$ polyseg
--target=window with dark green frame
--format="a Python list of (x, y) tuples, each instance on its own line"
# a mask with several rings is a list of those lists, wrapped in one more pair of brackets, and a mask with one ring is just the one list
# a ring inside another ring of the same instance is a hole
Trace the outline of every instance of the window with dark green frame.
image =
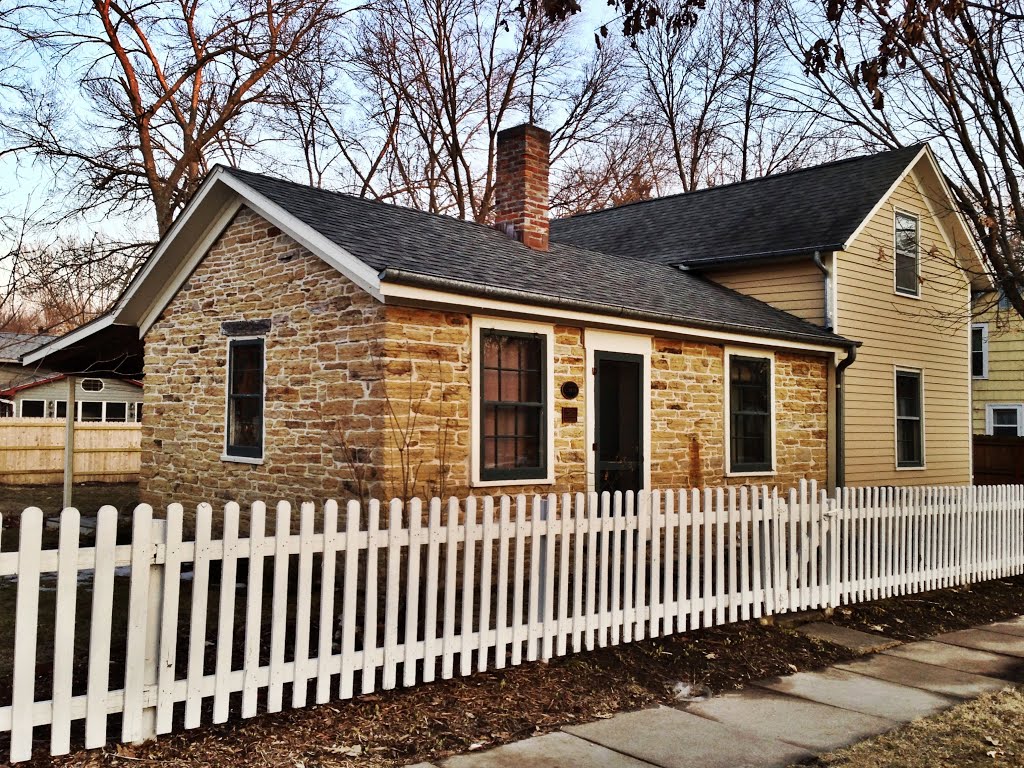
[(545, 385), (546, 337), (541, 335), (489, 330), (482, 330), (481, 334), (480, 453), (480, 480), (543, 479), (547, 473), (546, 440), (546, 389)]
[(229, 342), (226, 456), (262, 459), (263, 451), (263, 420), (264, 400), (263, 367), (264, 339), (238, 339)]
[(769, 471), (773, 469), (771, 398), (771, 361), (767, 358), (731, 355), (729, 369), (730, 471), (734, 473)]
[(923, 394), (921, 373), (917, 371), (897, 371), (895, 383), (896, 395), (896, 428), (897, 468), (920, 468), (924, 466), (923, 421)]

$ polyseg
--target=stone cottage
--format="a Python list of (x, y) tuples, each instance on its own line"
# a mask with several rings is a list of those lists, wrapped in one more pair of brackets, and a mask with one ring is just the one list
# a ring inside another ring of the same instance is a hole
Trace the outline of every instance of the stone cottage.
[[(859, 343), (837, 334), (824, 307), (835, 299), (819, 288), (817, 318), (786, 310), (665, 259), (579, 242), (580, 223), (553, 229), (548, 217), (547, 132), (521, 125), (499, 134), (495, 222), (489, 226), (370, 201), (225, 167), (217, 166), (109, 316), (50, 345), (52, 359), (112, 334), (144, 341), (143, 497), (152, 503), (386, 497), (657, 488), (753, 483), (787, 487), (805, 477), (830, 484), (842, 479), (842, 379)], [(662, 220), (665, 239), (701, 238), (701, 221)], [(772, 229), (752, 211), (752, 225)], [(779, 249), (792, 249), (781, 229)]]

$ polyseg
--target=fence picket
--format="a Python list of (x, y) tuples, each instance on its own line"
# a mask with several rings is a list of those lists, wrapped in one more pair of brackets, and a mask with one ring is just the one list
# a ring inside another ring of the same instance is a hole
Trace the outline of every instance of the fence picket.
[(558, 534), (558, 527), (556, 523), (559, 517), (557, 505), (557, 497), (553, 494), (549, 494), (546, 499), (547, 514), (544, 521), (543, 552), (544, 577), (541, 585), (543, 589), (542, 598), (542, 616), (537, 617), (544, 622), (539, 628), (542, 636), (542, 643), (541, 658), (546, 661), (552, 657), (555, 627), (554, 620), (554, 582), (556, 577), (555, 566), (555, 556)]
[[(183, 523), (183, 507), (179, 504), (172, 504), (168, 507), (162, 606), (161, 631), (159, 646), (160, 660), (158, 669), (157, 690), (156, 734), (169, 733), (172, 727), (174, 703), (174, 686), (177, 668), (176, 660), (177, 646), (181, 564), (183, 559), (182, 535)], [(111, 547), (111, 562), (113, 559), (113, 547)]]
[[(347, 503), (345, 529), (345, 552), (342, 608), (341, 669), (339, 687), (339, 696), (343, 699), (351, 698), (354, 690), (355, 658), (355, 639), (357, 619), (357, 602), (358, 598), (357, 585), (360, 546), (357, 539), (360, 529), (360, 504), (354, 500)], [(425, 666), (424, 674), (426, 679), (427, 670)]]
[(265, 548), (265, 526), (266, 508), (264, 502), (254, 502), (250, 511), (249, 551), (246, 596), (246, 619), (243, 670), (243, 690), (241, 716), (247, 718), (256, 715), (257, 696), (259, 685), (260, 655), (260, 642), (263, 619), (262, 606)]
[(569, 616), (570, 611), (569, 602), (569, 574), (571, 535), (572, 528), (574, 521), (571, 495), (567, 493), (561, 496), (561, 507), (558, 558), (559, 565), (558, 574), (558, 603), (556, 626), (556, 637), (555, 654), (561, 656), (566, 654), (568, 645), (568, 637), (570, 633)]
[(293, 680), (292, 685), (292, 708), (305, 707), (308, 682), (311, 670), (309, 662), (310, 644), (310, 625), (312, 610), (312, 582), (314, 531), (314, 505), (308, 501), (300, 504), (298, 573), (295, 616)]
[[(330, 699), (331, 662), (333, 654), (335, 623), (335, 585), (339, 542), (338, 529), (338, 511), (337, 502), (332, 499), (325, 502), (323, 520), (323, 548), (321, 560), (319, 615), (319, 634), (317, 656), (317, 681), (315, 699), (317, 704), (324, 704)], [(416, 600), (410, 600), (409, 604), (416, 604)], [(417, 594), (418, 589), (410, 593)]]
[(521, 494), (516, 497), (515, 551), (513, 589), (513, 607), (510, 625), (511, 639), (511, 664), (515, 666), (520, 665), (522, 658), (522, 643), (525, 638), (524, 634), (525, 628), (523, 621), (525, 545), (526, 511), (526, 496)]
[(409, 549), (406, 592), (405, 639), (405, 655), (403, 661), (403, 686), (413, 686), (416, 681), (416, 658), (414, 652), (418, 635), (420, 582), (420, 560), (423, 541), (422, 516), (422, 501), (418, 498), (413, 498), (409, 504)]
[(476, 521), (476, 499), (471, 495), (466, 501), (465, 508), (464, 533), (462, 581), (462, 616), (459, 628), (461, 643), (459, 648), (460, 674), (464, 676), (472, 672), (472, 642), (475, 589), (475, 562), (477, 526)]
[(200, 687), (203, 676), (206, 645), (207, 614), (212, 516), (212, 508), (207, 502), (197, 506), (195, 548), (193, 559), (193, 576), (191, 593), (191, 610), (187, 668), (186, 674), (187, 690), (184, 725), (187, 730), (200, 726), (202, 695)]
[(375, 499), (369, 502), (367, 525), (367, 538), (362, 648), (361, 693), (365, 694), (372, 693), (375, 688), (377, 662), (376, 658), (377, 646), (378, 578), (378, 559), (380, 524), (380, 502)]
[(24, 511), (21, 518), (18, 552), (19, 577), (16, 600), (15, 615), (14, 661), (12, 695), (12, 717), (10, 754), (12, 762), (31, 758), (33, 730), (33, 713), (40, 585), (43, 515), (41, 509), (32, 506)]
[(87, 749), (103, 746), (106, 741), (107, 719), (106, 699), (109, 691), (109, 669), (111, 638), (111, 623), (103, 619), (112, 615), (117, 521), (117, 510), (111, 506), (104, 506), (98, 512), (95, 535), (92, 607), (89, 646), (85, 733), (85, 745)]
[(225, 505), (223, 527), (223, 543), (218, 615), (217, 644), (215, 668), (215, 685), (213, 711), (213, 723), (221, 723), (228, 719), (231, 689), (232, 653), (234, 641), (234, 627), (238, 554), (239, 506), (236, 502), (229, 502)]
[(627, 491), (623, 496), (623, 553), (622, 570), (617, 569), (616, 573), (621, 575), (617, 581), (623, 582), (622, 590), (620, 594), (622, 614), (621, 635), (622, 642), (632, 642), (635, 619), (635, 612), (634, 601), (635, 596), (634, 579), (635, 575), (634, 562), (637, 543), (637, 531), (638, 497), (633, 491)]
[(583, 642), (586, 625), (584, 610), (583, 611), (585, 587), (584, 579), (585, 557), (585, 537), (587, 521), (587, 511), (586, 496), (580, 492), (574, 495), (573, 538), (574, 553), (573, 558), (573, 596), (572, 619), (572, 647), (574, 652), (580, 652), (583, 647)]
[(387, 540), (387, 553), (385, 601), (384, 650), (382, 685), (383, 690), (391, 690), (396, 686), (397, 680), (398, 648), (398, 617), (401, 600), (400, 589), (401, 546), (403, 505), (401, 500), (393, 499), (389, 505)]
[(635, 501), (637, 508), (635, 536), (636, 540), (636, 552), (634, 558), (635, 576), (633, 580), (635, 595), (632, 601), (633, 623), (633, 638), (637, 641), (644, 639), (647, 620), (647, 539), (650, 533), (651, 517), (650, 496), (648, 491), (644, 490), (638, 493)]
[(511, 633), (509, 628), (508, 605), (509, 586), (508, 582), (510, 541), (512, 534), (510, 516), (511, 501), (508, 496), (502, 496), (499, 503), (499, 534), (497, 598), (495, 624), (496, 630), (495, 669), (505, 668)]
[(452, 497), (447, 508), (445, 551), (445, 576), (441, 674), (443, 679), (449, 679), (453, 676), (455, 647), (455, 615), (457, 580), (457, 555), (458, 551), (457, 528), (460, 510), (457, 501)]
[(493, 497), (484, 497), (481, 525), (481, 542), (482, 540), (479, 597), (479, 616), (477, 652), (477, 670), (482, 672), (487, 670), (490, 645), (491, 609), (494, 536), (495, 535)]
[[(58, 548), (57, 580), (55, 602), (55, 616), (61, 617), (60, 623), (55, 622), (52, 695), (51, 738), (51, 755), (61, 755), (70, 751), (72, 692), (78, 580), (78, 551), (80, 543), (80, 514), (77, 509), (69, 508), (61, 512)], [(147, 505), (140, 505), (137, 509), (138, 520), (135, 525), (143, 525), (148, 517), (152, 527), (152, 509)], [(148, 596), (143, 592), (135, 597), (145, 603)], [(144, 578), (148, 580), (149, 570), (147, 561)], [(135, 555), (133, 551), (133, 580), (135, 576)], [(127, 677), (128, 659), (126, 659), (126, 691), (128, 690)], [(133, 741), (134, 737), (122, 736), (124, 741)], [(130, 592), (129, 616), (131, 617), (131, 596)], [(147, 528), (144, 536), (148, 538), (150, 532)], [(126, 713), (130, 710), (126, 699)], [(141, 701), (138, 706), (141, 714)]]
[(671, 621), (668, 608), (672, 592), (666, 583), (665, 597), (662, 593), (662, 565), (661, 560), (662, 534), (668, 527), (662, 506), (662, 494), (658, 491), (654, 491), (649, 494), (650, 512), (647, 534), (650, 538), (650, 577), (649, 618), (648, 635), (653, 638), (661, 635), (662, 620)]
[(424, 644), (423, 677), (425, 682), (434, 681), (437, 655), (437, 610), (439, 597), (438, 582), (440, 547), (443, 532), (441, 524), (441, 499), (434, 498), (429, 502), (427, 552), (426, 585), (424, 613)]
[(288, 621), (288, 607), (289, 542), (291, 535), (291, 504), (286, 501), (279, 501), (276, 510), (274, 545), (272, 601), (271, 606), (271, 627), (269, 673), (269, 682), (267, 694), (267, 711), (273, 713), (281, 710), (283, 702), (283, 686), (286, 681), (285, 660), (285, 644)]

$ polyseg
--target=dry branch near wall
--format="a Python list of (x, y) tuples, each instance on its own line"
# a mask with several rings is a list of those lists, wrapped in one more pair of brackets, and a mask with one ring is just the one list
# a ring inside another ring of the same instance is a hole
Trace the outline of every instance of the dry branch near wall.
[[(1, 672), (0, 733), (9, 731), (11, 760), (30, 757), (34, 726), (49, 724), (51, 753), (69, 752), (73, 722), (84, 721), (84, 747), (100, 747), (110, 739), (110, 715), (121, 713), (119, 740), (124, 741), (225, 720), (387, 689), (783, 612), (842, 605), (1024, 573), (1024, 486), (841, 489), (831, 498), (806, 482), (785, 496), (759, 487), (616, 494), (450, 499), (346, 506), (303, 504), (295, 520), (287, 502), (269, 517), (262, 502), (253, 505), (247, 534), (240, 533), (238, 504), (226, 504), (220, 537), (213, 537), (213, 508), (200, 505), (194, 539), (182, 540), (182, 506), (171, 504), (163, 521), (145, 504), (135, 510), (131, 543), (117, 543), (117, 510), (105, 506), (98, 515), (94, 546), (80, 546), (80, 517), (73, 509), (62, 513), (58, 549), (42, 548), (43, 513), (33, 507), (22, 513), (17, 550), (0, 553), (0, 582), (14, 576), (17, 592), (12, 671)], [(39, 611), (44, 593), (60, 631)], [(40, 627), (54, 631), (52, 646)]]

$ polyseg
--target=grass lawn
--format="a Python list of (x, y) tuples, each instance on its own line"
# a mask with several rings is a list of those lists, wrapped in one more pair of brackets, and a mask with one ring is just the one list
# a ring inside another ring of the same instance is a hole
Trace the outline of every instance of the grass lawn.
[(988, 694), (936, 716), (919, 720), (867, 741), (820, 757), (812, 765), (824, 768), (961, 768), (1024, 765), (1024, 693), (1018, 689), (1009, 689), (999, 693)]

